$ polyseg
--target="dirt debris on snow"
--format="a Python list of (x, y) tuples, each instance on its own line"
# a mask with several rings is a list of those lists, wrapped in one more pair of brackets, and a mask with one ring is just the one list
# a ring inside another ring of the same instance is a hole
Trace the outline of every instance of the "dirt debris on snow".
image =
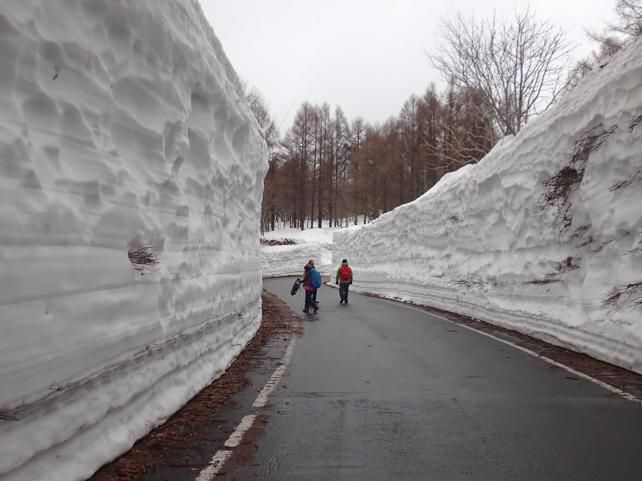
[(269, 239), (262, 238), (260, 239), (260, 243), (261, 245), (272, 246), (291, 245), (295, 245), (298, 243), (297, 242), (293, 240), (288, 238), (280, 239)]

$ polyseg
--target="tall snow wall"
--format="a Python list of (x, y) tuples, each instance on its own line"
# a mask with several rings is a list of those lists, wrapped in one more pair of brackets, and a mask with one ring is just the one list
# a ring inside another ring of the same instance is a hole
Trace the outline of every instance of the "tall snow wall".
[(262, 269), (263, 277), (267, 278), (271, 277), (288, 276), (292, 275), (302, 277), (303, 275), (304, 267), (310, 259), (315, 260), (315, 264), (319, 264), (317, 267), (322, 274), (326, 274), (327, 268), (321, 264), (323, 246), (319, 243), (311, 242), (307, 242), (302, 244), (271, 246), (262, 246), (261, 251)]
[(262, 181), (267, 167), (265, 147), (242, 93), (239, 81), (196, 0), (4, 0), (0, 7), (0, 480), (65, 481), (85, 479), (102, 464), (114, 458), (223, 372), (259, 327), (261, 312), (261, 264), (258, 246)]
[(362, 228), (334, 233), (334, 264), (346, 256), (353, 265), (356, 289), (453, 311), (511, 328), (642, 373), (642, 44), (639, 40), (581, 82), (554, 107), (527, 125), (516, 138), (505, 139), (477, 165), (465, 167), (449, 175), (421, 197), (386, 214)]

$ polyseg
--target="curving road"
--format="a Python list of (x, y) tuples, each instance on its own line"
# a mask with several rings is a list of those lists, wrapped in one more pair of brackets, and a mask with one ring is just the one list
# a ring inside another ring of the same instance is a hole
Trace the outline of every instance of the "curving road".
[[(320, 312), (304, 318), (304, 333), (297, 346), (287, 374), (273, 396), (267, 424), (248, 463), (224, 474), (224, 478), (239, 480), (387, 480), (488, 480), (578, 481), (601, 480), (642, 480), (642, 408), (592, 384), (509, 346), (413, 308), (351, 293), (349, 306), (338, 305), (338, 291), (324, 286), (319, 292)], [(265, 287), (301, 311), (303, 296), (290, 297), (291, 279), (266, 280)]]

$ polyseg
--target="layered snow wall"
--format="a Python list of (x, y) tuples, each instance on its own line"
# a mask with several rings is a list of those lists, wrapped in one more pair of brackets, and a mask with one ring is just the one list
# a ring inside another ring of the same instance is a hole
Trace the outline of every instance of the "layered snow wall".
[[(275, 246), (261, 246), (261, 252), (262, 268), (264, 277), (275, 277), (293, 275), (302, 276), (304, 271), (304, 267), (310, 259), (315, 260), (315, 266), (321, 258), (322, 247), (319, 243), (307, 242), (303, 244)], [(325, 266), (322, 265), (318, 267), (322, 270)]]
[(333, 235), (339, 228), (326, 226), (322, 228), (313, 228), (304, 230), (291, 228), (279, 229), (265, 233), (264, 238), (270, 240), (291, 240), (297, 243), (290, 245), (261, 245), (261, 254), (264, 277), (274, 277), (292, 275), (302, 276), (304, 267), (310, 259), (314, 259), (316, 267), (322, 275), (331, 275), (332, 268), (331, 264), (333, 247), (332, 243)]
[(221, 373), (254, 334), (260, 322), (261, 266), (258, 246), (260, 206), (267, 153), (236, 76), (196, 0), (4, 0), (0, 7), (0, 480), (67, 481), (85, 479), (102, 464), (117, 456)]
[(334, 233), (334, 264), (344, 257), (350, 259), (355, 275), (354, 288), (453, 311), (518, 330), (642, 373), (642, 45), (639, 41), (623, 51), (602, 69), (592, 73), (549, 111), (527, 125), (516, 138), (505, 139), (477, 165), (467, 166), (443, 178), (437, 185), (421, 197), (386, 214), (362, 228)]

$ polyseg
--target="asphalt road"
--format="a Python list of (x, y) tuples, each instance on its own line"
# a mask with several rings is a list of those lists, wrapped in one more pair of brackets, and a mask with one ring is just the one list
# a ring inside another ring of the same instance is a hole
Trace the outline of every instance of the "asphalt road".
[[(642, 480), (642, 408), (516, 349), (413, 308), (350, 293), (350, 305), (338, 305), (338, 291), (324, 286), (319, 292), (320, 310), (317, 315), (304, 315), (304, 334), (298, 343), (289, 370), (273, 397), (263, 434), (257, 438), (252, 460), (226, 474), (233, 480), (387, 480), (476, 480), (480, 481), (519, 480), (547, 481)], [(281, 297), (300, 312), (303, 306), (303, 293), (290, 297), (291, 279), (266, 280), (265, 288)]]

